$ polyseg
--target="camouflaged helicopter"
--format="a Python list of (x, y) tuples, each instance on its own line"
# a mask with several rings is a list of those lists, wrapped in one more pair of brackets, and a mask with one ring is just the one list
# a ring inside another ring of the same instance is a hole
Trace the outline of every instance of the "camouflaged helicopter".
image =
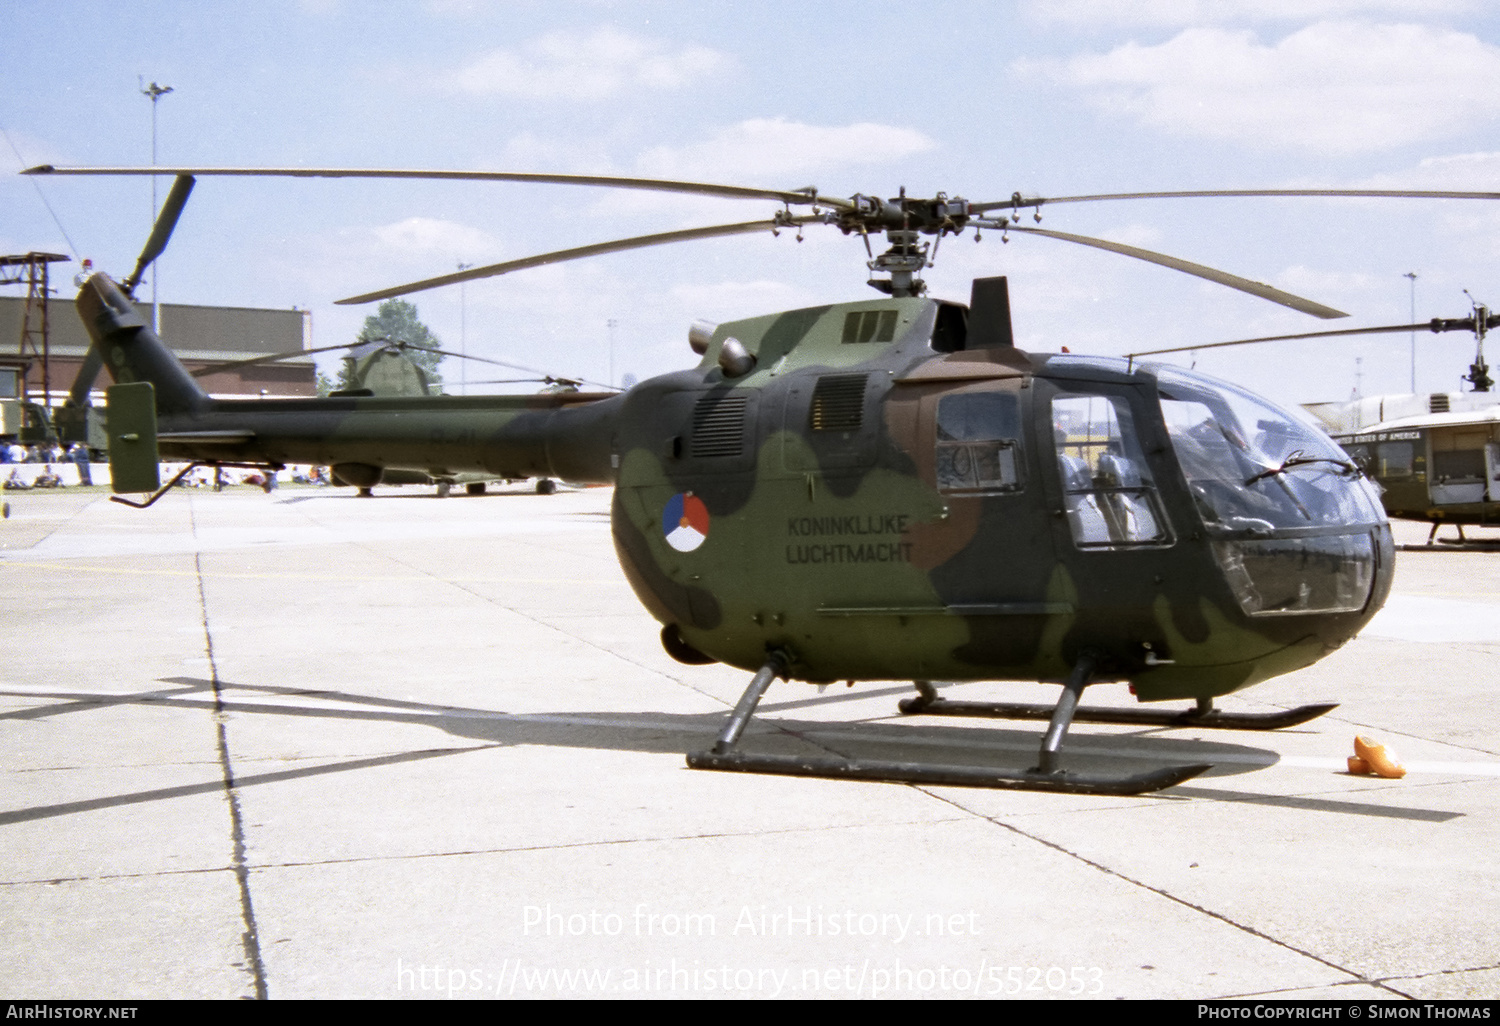
[[(689, 331), (697, 366), (640, 383), (626, 393), (419, 399), (341, 398), (234, 403), (203, 397), (116, 283), (100, 273), (84, 283), (77, 307), (117, 385), (110, 389), (112, 452), (121, 452), (117, 491), (152, 488), (156, 448), (209, 463), (272, 465), (293, 461), (463, 469), (613, 484), (612, 534), (628, 583), (661, 627), (663, 647), (685, 664), (722, 662), (755, 674), (713, 747), (687, 757), (698, 768), (1094, 793), (1138, 794), (1174, 785), (1211, 767), (1178, 765), (1122, 778), (1062, 770), (1062, 740), (1074, 720), (1245, 729), (1290, 726), (1328, 711), (1326, 704), (1263, 715), (1220, 712), (1213, 699), (1315, 662), (1352, 638), (1384, 604), (1392, 579), (1392, 535), (1371, 481), (1320, 429), (1239, 387), (1179, 368), (1110, 358), (1026, 353), (1014, 345), (1005, 277), (975, 279), (969, 306), (927, 297), (919, 275), (941, 238), (974, 227), (1047, 236), (1150, 261), (1325, 318), (1342, 313), (1259, 283), (1140, 248), (1018, 224), (1022, 211), (1060, 202), (1168, 195), (1359, 195), (1500, 198), (1500, 194), (1330, 190), (1271, 190), (1012, 199), (982, 204), (951, 197), (878, 199), (652, 180), (501, 173), (318, 169), (40, 169), (31, 173), (176, 174), (183, 194), (196, 174), (509, 180), (661, 190), (774, 201), (782, 208), (765, 220), (640, 236), (476, 268), (341, 301), (365, 302), (564, 260), (698, 238), (825, 224), (864, 238), (884, 232), (890, 249), (868, 261), (880, 298), (778, 313)], [(776, 678), (815, 682), (910, 679), (919, 691), (903, 712), (1049, 720), (1032, 769), (762, 755), (738, 747), (762, 694)], [(1059, 681), (1064, 689), (1055, 707), (955, 702), (937, 695), (937, 681)], [(1191, 700), (1187, 711), (1089, 709), (1077, 703), (1089, 683), (1126, 680), (1140, 701)], [(163, 246), (175, 212), (152, 234)]]

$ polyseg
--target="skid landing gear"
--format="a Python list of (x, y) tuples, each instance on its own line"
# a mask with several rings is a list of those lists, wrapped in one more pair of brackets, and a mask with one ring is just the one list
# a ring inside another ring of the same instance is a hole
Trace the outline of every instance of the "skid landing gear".
[(687, 755), (687, 764), (693, 768), (833, 778), (1109, 795), (1138, 795), (1176, 785), (1211, 768), (1206, 764), (1170, 767), (1122, 778), (1065, 772), (1057, 766), (1062, 743), (1094, 665), (1090, 657), (1081, 658), (1066, 683), (1041, 744), (1038, 766), (1022, 771), (924, 763), (809, 756), (761, 755), (739, 751), (737, 744), (766, 689), (776, 677), (785, 675), (788, 660), (774, 652), (749, 684), (712, 749)]
[[(1210, 700), (1200, 699), (1195, 708), (1183, 711), (1136, 708), (1079, 707), (1073, 712), (1072, 719), (1081, 722), (1108, 723), (1141, 726), (1187, 727), (1246, 730), (1271, 730), (1300, 725), (1337, 708), (1337, 703), (1308, 705), (1273, 713), (1229, 713), (1214, 708)], [(943, 699), (929, 681), (916, 681), (919, 697), (901, 700), (897, 706), (902, 713), (986, 718), (1047, 720), (1053, 716), (1053, 707), (1035, 704), (962, 702)]]

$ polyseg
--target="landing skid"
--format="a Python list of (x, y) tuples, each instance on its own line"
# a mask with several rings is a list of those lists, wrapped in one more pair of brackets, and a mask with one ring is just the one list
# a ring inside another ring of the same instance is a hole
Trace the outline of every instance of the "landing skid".
[(1401, 544), (1396, 547), (1401, 551), (1500, 551), (1500, 541), (1493, 538), (1475, 539), (1468, 539), (1464, 533), (1463, 524), (1454, 524), (1458, 533), (1458, 539), (1437, 539), (1437, 532), (1443, 522), (1434, 521), (1426, 543), (1421, 545), (1415, 544)]
[[(1058, 764), (1063, 737), (1078, 712), (1077, 699), (1088, 683), (1094, 664), (1088, 656), (1081, 658), (1066, 683), (1057, 707), (1015, 707), (1039, 710), (1050, 723), (1040, 746), (1038, 766), (1024, 771), (924, 763), (803, 756), (762, 755), (738, 751), (738, 742), (764, 693), (774, 679), (785, 675), (788, 659), (774, 652), (749, 684), (712, 749), (687, 755), (687, 763), (691, 768), (831, 778), (1123, 796), (1145, 794), (1178, 784), (1212, 768), (1208, 763), (1169, 767), (1123, 777), (1066, 772)], [(938, 703), (944, 702), (928, 684), (925, 693)], [(957, 715), (995, 715), (991, 713), (963, 712)], [(972, 703), (947, 703), (951, 705), (976, 706)]]
[(763, 755), (733, 751), (722, 753), (707, 751), (689, 754), (686, 761), (692, 768), (846, 779), (1122, 796), (1145, 794), (1178, 784), (1212, 768), (1207, 764), (1166, 768), (1126, 777), (1114, 777), (1058, 771), (1043, 774), (1038, 768), (1018, 773), (975, 767), (893, 761)]
[[(1214, 708), (1210, 703), (1200, 703), (1197, 708), (1182, 711), (1134, 708), (1080, 707), (1075, 710), (1073, 719), (1080, 722), (1121, 724), (1139, 726), (1186, 727), (1244, 730), (1273, 730), (1299, 725), (1325, 714), (1337, 707), (1337, 703), (1307, 705), (1274, 713), (1231, 713)], [(898, 707), (901, 713), (1022, 720), (1050, 720), (1054, 711), (1052, 707), (1037, 704), (964, 702), (942, 698), (926, 681), (916, 683), (920, 696), (900, 701)]]

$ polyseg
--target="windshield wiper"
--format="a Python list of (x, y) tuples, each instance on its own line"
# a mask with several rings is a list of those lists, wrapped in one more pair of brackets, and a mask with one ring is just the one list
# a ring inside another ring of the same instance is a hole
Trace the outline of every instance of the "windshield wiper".
[(1295, 467), (1320, 463), (1331, 463), (1347, 474), (1357, 475), (1362, 472), (1356, 464), (1330, 457), (1308, 456), (1301, 450), (1295, 450), (1279, 466), (1267, 468), (1247, 479), (1244, 485), (1248, 486), (1266, 478), (1283, 474), (1288, 470)]

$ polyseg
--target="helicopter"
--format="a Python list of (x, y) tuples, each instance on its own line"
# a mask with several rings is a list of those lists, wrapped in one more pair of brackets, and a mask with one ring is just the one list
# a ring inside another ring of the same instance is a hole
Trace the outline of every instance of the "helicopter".
[(1486, 333), (1500, 325), (1500, 316), (1470, 297), (1471, 314), (1460, 318), (1433, 318), (1427, 322), (1265, 337), (1133, 353), (1130, 358), (1268, 342), (1425, 331), (1433, 333), (1468, 331), (1475, 335), (1476, 355), (1463, 379), (1472, 391), (1360, 397), (1344, 403), (1309, 403), (1306, 408), (1323, 422), (1334, 439), (1380, 488), (1382, 505), (1389, 517), (1432, 524), (1426, 546), (1404, 546), (1413, 549), (1434, 547), (1439, 528), (1447, 523), (1457, 527), (1458, 541), (1444, 540), (1446, 544), (1493, 550), (1494, 542), (1469, 542), (1463, 527), (1500, 525), (1500, 400), (1490, 393), (1494, 383), (1482, 350)]
[[(969, 201), (959, 197), (850, 197), (656, 180), (487, 172), (362, 171), (343, 169), (39, 169), (28, 173), (177, 174), (174, 194), (203, 174), (487, 179), (664, 190), (779, 202), (772, 218), (619, 240), (479, 267), (340, 301), (366, 302), (554, 262), (691, 239), (828, 224), (864, 241), (878, 297), (690, 328), (696, 367), (650, 379), (622, 393), (394, 400), (354, 397), (241, 404), (204, 399), (117, 284), (101, 273), (85, 282), (76, 305), (116, 383), (108, 398), (126, 490), (144, 491), (156, 454), (152, 437), (200, 461), (313, 461), (482, 467), (614, 486), (610, 527), (625, 578), (660, 627), (663, 648), (683, 664), (723, 663), (754, 674), (712, 747), (688, 755), (692, 768), (1106, 794), (1141, 794), (1172, 786), (1212, 768), (1174, 765), (1120, 778), (1063, 769), (1063, 740), (1074, 721), (1268, 730), (1307, 721), (1333, 705), (1245, 715), (1215, 709), (1213, 699), (1313, 663), (1353, 638), (1386, 601), (1394, 569), (1391, 531), (1370, 479), (1327, 435), (1251, 392), (1191, 371), (1123, 359), (1025, 352), (1015, 345), (1006, 277), (975, 278), (968, 305), (927, 297), (921, 275), (942, 239), (970, 228), (1041, 235), (1141, 258), (1328, 319), (1342, 312), (1253, 281), (1146, 249), (1019, 224), (1021, 213), (1051, 203), (1148, 196), (1360, 195), (1500, 198), (1500, 194), (1330, 190), (1257, 190)], [(812, 682), (911, 679), (918, 691), (903, 713), (1047, 720), (1035, 766), (1024, 770), (746, 752), (739, 740), (774, 679)], [(1055, 706), (955, 702), (937, 694), (937, 681), (1013, 680), (1061, 683)], [(1125, 680), (1140, 701), (1191, 700), (1187, 711), (1089, 709), (1078, 702), (1091, 683)], [(884, 233), (890, 248), (875, 256), (869, 236)]]
[[(198, 376), (228, 367), (234, 368), (279, 361), (315, 353), (342, 351), (344, 366), (340, 388), (329, 391), (329, 398), (407, 397), (443, 397), (440, 383), (416, 362), (411, 351), (419, 347), (426, 353), (486, 363), (538, 375), (530, 378), (512, 378), (475, 384), (540, 384), (557, 391), (577, 392), (585, 380), (548, 375), (514, 363), (453, 352), (382, 337), (362, 338), (354, 343), (262, 356), (192, 373)], [(438, 497), (447, 497), (454, 487), (462, 487), (469, 496), (484, 495), (491, 482), (513, 483), (516, 479), (476, 469), (453, 471), (430, 467), (419, 469), (382, 464), (377, 482), (392, 485), (435, 485)], [(371, 497), (376, 478), (364, 463), (356, 466), (337, 464), (330, 468), (334, 485), (355, 485), (361, 497)], [(534, 491), (542, 495), (554, 494), (557, 484), (552, 478), (537, 478)], [(616, 390), (607, 386), (595, 385), (611, 393)], [(350, 474), (355, 480), (345, 481), (345, 474)]]

